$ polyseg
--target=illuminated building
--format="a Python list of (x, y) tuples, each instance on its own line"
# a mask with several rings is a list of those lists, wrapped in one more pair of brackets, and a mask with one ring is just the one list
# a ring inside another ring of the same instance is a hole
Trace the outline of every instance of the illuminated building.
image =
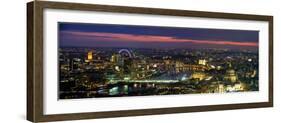
[(244, 89), (244, 85), (242, 83), (238, 83), (234, 85), (235, 90), (243, 90)]
[(226, 76), (225, 74), (224, 80), (229, 81), (233, 83), (237, 81), (237, 77), (234, 70), (231, 69), (226, 71)]
[(179, 72), (184, 71), (184, 66), (183, 68), (184, 64), (182, 62), (176, 61), (176, 72)]
[(206, 65), (207, 61), (204, 59), (200, 59), (198, 62), (199, 65)]
[(171, 60), (164, 60), (165, 67), (166, 71), (173, 71), (174, 69), (174, 62)]
[(225, 89), (227, 92), (241, 91), (244, 91), (245, 89), (245, 85), (241, 83), (237, 83), (234, 85), (227, 85)]
[(81, 60), (82, 59), (77, 58), (73, 58), (70, 63), (70, 69), (71, 71), (75, 71), (80, 70)]
[(237, 83), (233, 85), (229, 84), (226, 85), (222, 84), (218, 84), (215, 89), (214, 92), (219, 93), (231, 92), (244, 91), (245, 89), (245, 84), (241, 83)]
[(110, 62), (114, 64), (115, 65), (122, 67), (124, 64), (124, 60), (120, 54), (113, 54), (111, 57)]
[(231, 69), (231, 63), (229, 66), (230, 70), (229, 68), (226, 72), (226, 76), (225, 74), (224, 79), (226, 81), (229, 81), (233, 83), (237, 82), (238, 78), (235, 72), (235, 70)]
[(117, 54), (113, 54), (111, 57), (110, 61), (113, 63), (117, 63)]
[(204, 71), (208, 69), (206, 66), (200, 65), (186, 64), (185, 64), (182, 62), (176, 61), (176, 66), (175, 64), (176, 70), (176, 72), (180, 72), (193, 71)]
[(93, 52), (91, 51), (89, 51), (87, 57), (87, 59), (91, 61), (92, 59), (93, 61)]
[(219, 84), (218, 87), (218, 93), (224, 93), (225, 91), (224, 85), (223, 84)]
[(206, 75), (205, 74), (200, 72), (195, 72), (197, 73), (194, 73), (191, 75), (191, 79), (198, 79), (200, 81), (206, 78)]
[(87, 60), (86, 58), (85, 62), (89, 62), (93, 61), (93, 52), (91, 51), (90, 50), (87, 54)]

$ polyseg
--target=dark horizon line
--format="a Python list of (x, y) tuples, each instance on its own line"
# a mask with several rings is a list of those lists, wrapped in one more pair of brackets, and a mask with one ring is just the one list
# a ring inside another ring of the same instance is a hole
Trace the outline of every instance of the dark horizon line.
[(104, 48), (119, 49), (164, 49), (162, 50), (169, 49), (184, 49), (189, 50), (187, 49), (194, 50), (208, 50), (206, 49), (211, 50), (209, 49), (216, 50), (214, 49), (221, 50), (237, 50), (244, 51), (242, 50), (246, 51), (244, 50), (249, 51), (257, 51), (260, 49), (256, 48), (251, 48), (247, 49), (239, 48), (198, 48), (194, 47), (188, 48), (149, 48), (145, 47), (147, 48), (133, 47), (100, 47), (84, 46), (61, 46), (57, 48), (95, 48), (99, 49), (98, 48), (102, 49)]

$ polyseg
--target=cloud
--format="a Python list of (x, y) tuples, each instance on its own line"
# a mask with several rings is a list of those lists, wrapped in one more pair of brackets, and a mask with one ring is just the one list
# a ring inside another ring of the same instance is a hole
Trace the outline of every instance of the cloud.
[(69, 36), (76, 37), (74, 36), (81, 38), (81, 39), (85, 38), (90, 39), (92, 38), (93, 40), (99, 38), (99, 39), (110, 40), (118, 40), (132, 42), (160, 42), (158, 43), (164, 42), (168, 43), (166, 42), (172, 43), (170, 42), (181, 43), (186, 43), (203, 44), (222, 45), (240, 46), (257, 47), (259, 43), (255, 42), (246, 41), (244, 42), (231, 41), (221, 40), (198, 40), (177, 38), (172, 36), (167, 36), (147, 35), (137, 35), (131, 34), (115, 33), (95, 32), (89, 32), (69, 31), (61, 31), (61, 33)]

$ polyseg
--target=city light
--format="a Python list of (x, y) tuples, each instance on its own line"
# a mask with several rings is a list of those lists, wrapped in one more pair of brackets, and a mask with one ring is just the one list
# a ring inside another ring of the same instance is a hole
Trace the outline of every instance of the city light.
[(135, 96), (169, 95), (190, 94), (227, 93), (259, 91), (259, 37), (259, 31), (251, 30), (237, 30), (221, 29), (165, 27), (132, 25), (98, 24), (64, 23), (59, 24), (58, 75), (59, 99), (101, 98), (110, 97)]
[[(156, 95), (177, 94), (184, 93), (188, 94), (201, 93), (220, 93), (235, 92), (254, 91), (258, 90), (258, 64), (244, 64), (257, 60), (256, 54), (244, 56), (241, 50), (240, 55), (231, 56), (232, 51), (223, 51), (226, 57), (215, 55), (218, 49), (202, 50), (199, 58), (195, 57), (187, 57), (190, 55), (194, 55), (198, 52), (195, 50), (167, 50), (163, 51), (159, 50), (156, 51), (139, 49), (130, 50), (120, 49), (111, 49), (101, 48), (97, 49), (93, 48), (86, 51), (75, 48), (65, 48), (60, 50), (65, 52), (61, 53), (60, 72), (60, 84), (61, 98), (103, 97), (112, 96), (145, 95)], [(182, 52), (189, 52), (187, 56), (183, 56), (175, 59), (168, 53), (176, 53), (180, 54)], [(158, 57), (139, 55), (142, 54), (148, 54), (150, 53), (156, 54)], [(71, 54), (73, 50), (75, 52), (73, 56), (64, 54), (64, 53)], [(207, 52), (213, 55), (201, 55)], [(100, 59), (94, 59), (94, 57), (100, 57)], [(204, 60), (200, 58), (204, 56)], [(212, 59), (209, 61), (205, 60), (207, 59)], [(80, 92), (86, 92), (84, 94)]]

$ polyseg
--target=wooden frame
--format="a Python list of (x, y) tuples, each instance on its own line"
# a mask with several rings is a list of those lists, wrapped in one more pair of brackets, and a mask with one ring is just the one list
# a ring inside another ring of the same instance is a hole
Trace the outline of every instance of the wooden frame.
[[(89, 119), (98, 118), (117, 117), (130, 116), (149, 115), (162, 114), (179, 113), (192, 112), (209, 111), (220, 110), (241, 109), (248, 108), (271, 107), (273, 106), (273, 17), (271, 16), (252, 15), (209, 12), (190, 11), (182, 10), (155, 9), (149, 8), (124, 7), (118, 6), (98, 5), (86, 4), (72, 3), (50, 2), (35, 1), (27, 4), (27, 120), (35, 122), (57, 121), (66, 120), (72, 120)], [(70, 114), (48, 115), (43, 114), (43, 54), (43, 10), (47, 8), (58, 9), (83, 10), (88, 11), (118, 12), (119, 13), (131, 13), (148, 14), (161, 15), (184, 16), (194, 17), (217, 18), (229, 19), (250, 20), (266, 21), (269, 22), (269, 81), (269, 102), (238, 104), (216, 105), (206, 106), (184, 107), (170, 108), (171, 107), (156, 109), (131, 110), (123, 111), (115, 111), (92, 113), (78, 113)]]

